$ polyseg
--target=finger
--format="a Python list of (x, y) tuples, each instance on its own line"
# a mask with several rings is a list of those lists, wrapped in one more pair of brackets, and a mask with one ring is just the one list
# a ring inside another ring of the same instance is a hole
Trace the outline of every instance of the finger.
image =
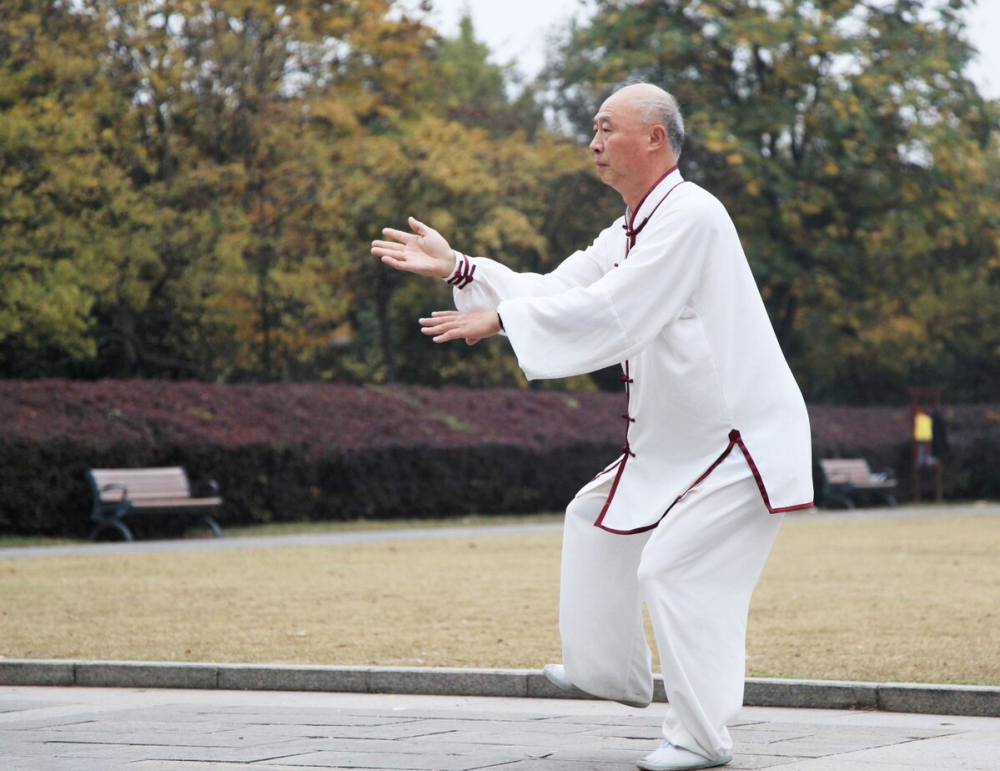
[(460, 315), (461, 311), (448, 310), (446, 311), (438, 311), (432, 312), (431, 317), (434, 318), (439, 318), (454, 317)]
[(432, 338), (433, 342), (438, 343), (447, 342), (456, 339), (460, 339), (461, 337), (457, 330), (451, 329), (443, 330), (439, 328), (424, 328), (421, 330), (424, 335)]
[(457, 321), (446, 319), (442, 319), (425, 318), (419, 320), (422, 333), (429, 336), (446, 336), (447, 340), (462, 338), (464, 337), (463, 327), (461, 323)]
[(383, 264), (399, 270), (407, 270), (407, 263), (403, 260), (390, 255), (382, 255), (380, 258)]
[(454, 328), (458, 325), (453, 320), (446, 318), (421, 318), (419, 321), (420, 325), (425, 328), (431, 330), (441, 330)]
[(476, 344), (482, 339), (480, 338), (466, 338), (466, 341), (467, 345), (471, 346)]
[(450, 330), (450, 331), (443, 333), (432, 338), (433, 342), (438, 343), (442, 343), (449, 342), (453, 340), (462, 339), (462, 334), (457, 330)]
[(417, 238), (411, 233), (391, 228), (384, 228), (381, 233), (386, 237), (405, 244)]
[(392, 250), (401, 252), (405, 250), (405, 245), (392, 241), (374, 240), (372, 243), (372, 247), (388, 250)]
[(425, 224), (411, 216), (408, 219), (408, 223), (415, 234), (416, 233), (421, 236), (425, 235), (431, 229)]

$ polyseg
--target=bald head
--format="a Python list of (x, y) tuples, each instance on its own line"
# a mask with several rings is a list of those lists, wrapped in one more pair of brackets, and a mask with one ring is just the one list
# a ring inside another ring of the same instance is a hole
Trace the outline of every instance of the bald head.
[(666, 130), (669, 144), (675, 161), (680, 158), (684, 135), (684, 124), (677, 101), (672, 95), (661, 88), (649, 83), (636, 83), (617, 87), (605, 104), (617, 99), (628, 105), (637, 112), (642, 122), (648, 125), (662, 125)]

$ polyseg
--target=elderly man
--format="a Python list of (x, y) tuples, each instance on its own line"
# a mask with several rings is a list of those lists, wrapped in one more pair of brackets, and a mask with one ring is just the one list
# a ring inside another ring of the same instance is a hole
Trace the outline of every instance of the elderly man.
[(625, 216), (603, 231), (589, 248), (574, 253), (548, 275), (517, 274), (495, 261), (454, 252), (436, 231), (411, 218), (412, 234), (387, 228), (371, 250), (396, 269), (443, 278), (453, 285), (457, 311), (442, 311), (420, 320), (424, 332), (439, 343), (461, 339), (471, 343), (504, 331), (528, 379), (567, 377), (620, 363), (627, 400), (622, 456), (587, 483), (567, 508), (561, 574), (560, 621), (564, 664), (546, 666), (545, 675), (560, 687), (644, 708), (652, 698), (651, 654), (643, 633), (642, 604), (649, 609), (669, 703), (660, 748), (637, 763), (645, 771), (674, 771), (723, 765), (731, 759), (732, 743), (727, 726), (737, 718), (743, 699), (746, 624), (750, 598), (785, 512), (812, 506), (810, 430), (804, 402), (780, 350), (731, 219), (719, 201), (697, 185), (683, 180), (677, 166), (685, 130), (674, 97), (650, 84), (634, 84), (614, 92), (595, 115), (592, 149), (598, 173), (626, 202)]

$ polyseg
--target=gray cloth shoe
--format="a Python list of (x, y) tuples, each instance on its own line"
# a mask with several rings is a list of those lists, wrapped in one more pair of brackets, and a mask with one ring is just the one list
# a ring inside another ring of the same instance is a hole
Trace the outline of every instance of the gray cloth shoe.
[[(550, 664), (544, 666), (543, 671), (544, 676), (552, 683), (564, 691), (588, 698), (595, 699), (603, 698), (595, 696), (573, 685), (566, 675), (564, 666), (560, 664)], [(611, 700), (629, 707), (640, 709), (648, 707), (650, 702), (645, 702), (611, 699)]]

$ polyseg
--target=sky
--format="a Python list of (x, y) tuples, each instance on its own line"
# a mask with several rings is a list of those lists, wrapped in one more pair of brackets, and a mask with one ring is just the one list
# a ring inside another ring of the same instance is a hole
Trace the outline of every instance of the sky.
[[(432, 23), (442, 34), (454, 35), (464, 7), (471, 11), (477, 37), (494, 51), (494, 61), (499, 64), (514, 63), (517, 69), (528, 76), (536, 74), (544, 62), (548, 30), (575, 16), (586, 19), (587, 0), (433, 0)], [(980, 56), (966, 72), (984, 95), (996, 99), (1000, 98), (1000, 0), (980, 0), (970, 13), (968, 31), (971, 43), (980, 51)]]

